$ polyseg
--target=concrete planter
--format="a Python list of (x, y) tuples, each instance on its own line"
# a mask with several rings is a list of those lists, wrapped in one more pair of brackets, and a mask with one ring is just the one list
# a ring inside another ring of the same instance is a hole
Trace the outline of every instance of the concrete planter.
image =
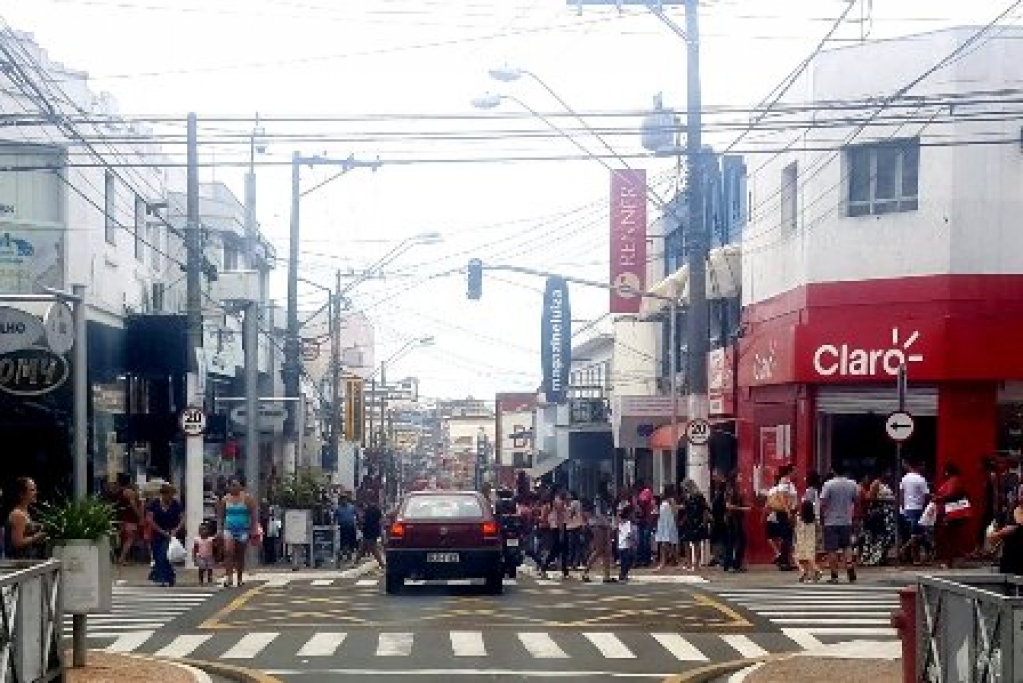
[(110, 542), (107, 537), (97, 540), (65, 540), (53, 546), (54, 558), (61, 560), (63, 577), (63, 609), (66, 614), (85, 614), (111, 612), (112, 598), (112, 576)]

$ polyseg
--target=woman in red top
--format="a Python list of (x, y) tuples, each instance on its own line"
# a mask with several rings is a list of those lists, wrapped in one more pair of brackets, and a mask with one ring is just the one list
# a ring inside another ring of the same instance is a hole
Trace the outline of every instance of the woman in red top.
[(955, 463), (948, 463), (944, 469), (944, 481), (935, 494), (934, 499), (938, 509), (938, 521), (936, 529), (936, 556), (942, 564), (951, 567), (956, 559), (965, 555), (971, 548), (970, 520), (972, 515), (969, 499), (962, 481), (961, 472)]

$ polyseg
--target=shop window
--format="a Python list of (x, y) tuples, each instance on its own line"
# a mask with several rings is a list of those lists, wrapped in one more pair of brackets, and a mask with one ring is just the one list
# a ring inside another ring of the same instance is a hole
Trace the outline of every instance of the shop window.
[(913, 211), (919, 207), (919, 138), (912, 138), (874, 144), (852, 146), (845, 149), (846, 193), (846, 214), (851, 217)]
[(781, 191), (781, 225), (784, 231), (794, 232), (798, 226), (798, 162), (793, 162), (782, 168)]
[(104, 179), (104, 210), (105, 232), (105, 239), (108, 244), (112, 245), (116, 245), (116, 232), (117, 228), (116, 215), (116, 178), (112, 172), (106, 171)]

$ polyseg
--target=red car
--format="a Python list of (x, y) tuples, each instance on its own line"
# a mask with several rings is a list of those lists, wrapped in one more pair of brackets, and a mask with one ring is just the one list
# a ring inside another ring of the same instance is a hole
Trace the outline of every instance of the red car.
[(411, 492), (399, 509), (387, 535), (386, 554), (385, 589), (388, 594), (398, 594), (406, 579), (434, 580), (439, 579), (465, 579), (484, 578), (489, 593), (500, 594), (503, 590), (503, 542), (500, 527), (484, 497), (478, 492), (430, 491)]

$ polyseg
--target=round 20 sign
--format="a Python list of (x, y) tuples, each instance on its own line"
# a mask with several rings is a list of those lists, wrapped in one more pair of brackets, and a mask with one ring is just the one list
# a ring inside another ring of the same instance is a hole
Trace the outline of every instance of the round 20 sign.
[(183, 410), (180, 417), (180, 424), (183, 434), (187, 437), (193, 437), (202, 436), (206, 429), (207, 422), (205, 413), (201, 407), (190, 406)]

